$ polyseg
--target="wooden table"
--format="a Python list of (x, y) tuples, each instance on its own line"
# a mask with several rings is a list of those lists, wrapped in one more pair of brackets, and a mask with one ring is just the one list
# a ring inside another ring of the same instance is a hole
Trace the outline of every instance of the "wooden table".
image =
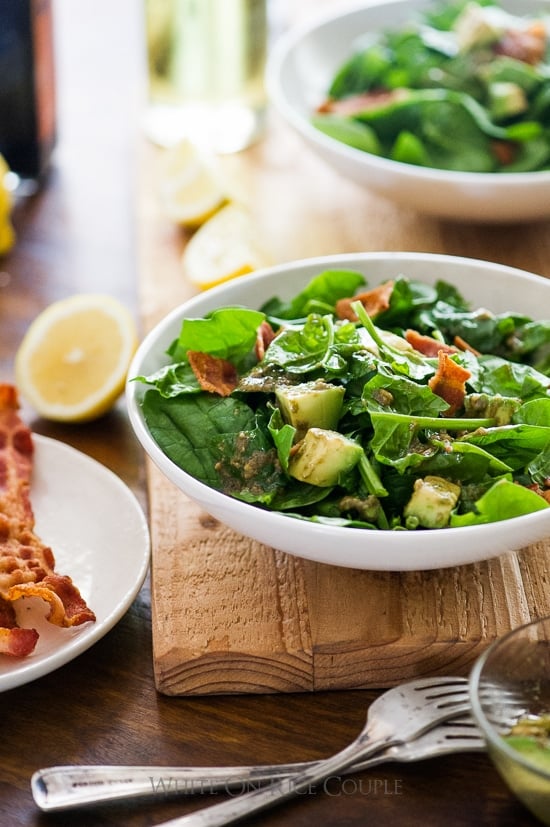
[[(323, 757), (345, 745), (359, 731), (376, 690), (171, 697), (156, 692), (152, 662), (150, 590), (148, 579), (129, 611), (113, 630), (78, 659), (33, 683), (4, 693), (0, 750), (0, 825), (70, 825), (74, 827), (146, 827), (206, 805), (210, 798), (165, 799), (159, 795), (140, 805), (118, 805), (47, 816), (35, 809), (28, 782), (35, 768), (61, 763), (221, 764), (304, 760)], [(135, 209), (145, 157), (138, 128), (141, 77), (139, 5), (135, 0), (79, 0), (57, 0), (60, 107), (60, 139), (49, 182), (36, 197), (18, 206), (15, 217), (19, 243), (13, 253), (0, 263), (0, 380), (13, 381), (13, 355), (28, 323), (47, 303), (75, 292), (104, 290), (124, 300), (148, 326), (159, 305), (145, 304), (138, 288), (138, 235), (143, 214)], [(396, 207), (335, 178), (314, 159), (303, 156), (295, 138), (272, 116), (267, 141), (234, 161), (250, 171), (251, 193), (263, 165), (283, 165), (285, 156), (301, 168), (287, 212), (276, 217), (261, 200), (260, 219), (271, 228), (275, 251), (281, 260), (349, 250), (411, 249), (460, 254), (501, 261), (550, 276), (550, 225), (483, 227), (439, 222)], [(523, 827), (537, 823), (508, 792), (485, 755), (459, 755), (408, 766), (389, 765), (361, 775), (332, 795), (310, 794), (249, 822), (258, 825), (435, 825), (497, 825)], [(102, 420), (85, 426), (60, 426), (37, 418), (25, 404), (22, 413), (36, 431), (70, 444), (115, 470), (147, 508), (146, 474), (142, 454), (129, 425), (122, 399)], [(345, 214), (335, 209), (332, 193), (337, 185), (350, 206)], [(174, 243), (173, 229), (166, 227), (166, 245)], [(97, 37), (102, 40), (101, 56), (96, 51)], [(182, 281), (182, 298), (189, 289)]]

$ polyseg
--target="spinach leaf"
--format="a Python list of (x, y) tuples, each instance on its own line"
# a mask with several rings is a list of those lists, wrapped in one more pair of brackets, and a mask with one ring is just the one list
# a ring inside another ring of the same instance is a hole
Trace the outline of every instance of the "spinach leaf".
[(223, 492), (243, 501), (269, 506), (286, 484), (286, 478), (282, 471), (277, 452), (270, 440), (265, 418), (261, 413), (257, 418), (252, 428), (234, 433), (224, 434), (217, 444), (220, 456), (216, 466)]
[(357, 301), (352, 304), (352, 308), (379, 350), (381, 359), (387, 362), (393, 372), (408, 376), (419, 381), (423, 381), (435, 372), (433, 364), (423, 357), (416, 351), (409, 347), (399, 348), (388, 342), (374, 325), (361, 303)]
[(292, 300), (285, 302), (276, 297), (265, 303), (262, 308), (266, 315), (286, 320), (296, 320), (304, 318), (311, 312), (324, 313), (333, 311), (336, 303), (339, 299), (346, 298), (355, 294), (359, 287), (365, 283), (365, 276), (357, 271), (345, 270), (327, 270), (312, 278), (304, 289), (297, 294)]
[(550, 429), (550, 396), (543, 399), (534, 399), (523, 404), (515, 413), (512, 420), (515, 424), (522, 423), (542, 426)]
[(548, 488), (550, 477), (550, 443), (545, 449), (532, 460), (527, 467), (527, 471), (534, 483), (536, 483), (543, 487)]
[(510, 358), (514, 360), (520, 360), (528, 356), (531, 364), (537, 369), (550, 376), (550, 321), (543, 321), (535, 322), (529, 320), (515, 328), (513, 334), (506, 342)]
[(296, 433), (296, 428), (284, 422), (279, 408), (274, 408), (268, 424), (268, 428), (278, 453), (279, 462), (286, 473), (288, 468), (290, 452), (293, 445)]
[(394, 376), (383, 364), (376, 375), (365, 384), (362, 397), (362, 401), (369, 412), (396, 412), (409, 415), (437, 416), (448, 408), (448, 404), (440, 397), (433, 393), (427, 385), (419, 384), (403, 376)]
[(392, 66), (392, 54), (378, 38), (372, 38), (368, 48), (364, 48), (352, 55), (340, 68), (332, 81), (329, 91), (331, 98), (339, 99), (363, 92), (375, 87), (383, 82), (385, 76)]
[(307, 373), (322, 367), (331, 359), (335, 336), (334, 322), (332, 316), (320, 316), (316, 314), (310, 314), (303, 326), (289, 326), (283, 329), (275, 339), (271, 342), (265, 355), (266, 363), (284, 368), (289, 374), (300, 374)]
[(477, 445), (457, 440), (440, 440), (432, 437), (429, 441), (433, 446), (438, 446), (441, 450), (431, 458), (427, 458), (421, 466), (422, 475), (429, 474), (437, 475), (458, 481), (464, 484), (478, 483), (490, 477), (495, 477), (510, 473), (513, 469), (505, 462), (496, 458), (489, 452)]
[(440, 450), (437, 446), (420, 440), (416, 429), (412, 428), (406, 417), (402, 418), (390, 415), (378, 414), (373, 414), (372, 419), (374, 434), (370, 442), (370, 447), (376, 460), (381, 464), (391, 466), (401, 473), (418, 469), (428, 457), (432, 457)]
[[(514, 337), (519, 325), (525, 324), (525, 317), (509, 313), (496, 315), (483, 308), (473, 310), (457, 307), (447, 301), (439, 300), (430, 307), (421, 309), (414, 320), (412, 326), (417, 328), (421, 332), (429, 334), (433, 331), (438, 331), (445, 340), (452, 343), (457, 336), (463, 339), (473, 348), (481, 353), (497, 351), (501, 349), (505, 351), (507, 341)], [(501, 356), (507, 356), (506, 352), (502, 352)]]
[(550, 392), (549, 381), (547, 377), (528, 365), (510, 362), (497, 356), (480, 356), (479, 361), (481, 372), (481, 383), (486, 392), (506, 396), (519, 397), (526, 401), (534, 398), (547, 396)]
[[(306, 509), (323, 501), (330, 496), (332, 489), (330, 489), (299, 482), (290, 478), (284, 490), (279, 491), (270, 504), (270, 510), (284, 512), (291, 512), (295, 509), (300, 508)], [(289, 513), (289, 516), (296, 516), (295, 514)]]
[(153, 374), (146, 376), (136, 376), (133, 381), (139, 381), (154, 386), (162, 396), (167, 397), (177, 396), (181, 394), (192, 393), (200, 393), (202, 389), (188, 362), (178, 362), (180, 363), (170, 364), (160, 369)]
[(483, 447), (515, 470), (523, 469), (534, 457), (547, 448), (550, 443), (550, 428), (542, 427), (537, 425), (520, 424), (516, 425), (508, 425), (485, 429), (481, 428), (458, 439)]
[(216, 466), (221, 457), (220, 442), (224, 434), (234, 435), (254, 428), (256, 421), (254, 413), (248, 405), (232, 397), (221, 398), (210, 394), (191, 395), (180, 397), (164, 397), (154, 389), (146, 391), (142, 403), (143, 416), (153, 438), (165, 454), (177, 465), (197, 479), (218, 490), (223, 490), (223, 484)]
[(185, 360), (188, 350), (201, 352), (233, 362), (237, 362), (247, 356), (255, 345), (258, 329), (265, 317), (262, 312), (240, 307), (231, 307), (215, 310), (207, 318), (187, 319), (183, 321), (179, 338), (171, 344), (168, 352), (174, 361)]
[(312, 118), (312, 123), (318, 130), (335, 139), (351, 147), (379, 156), (383, 151), (375, 131), (367, 125), (359, 123), (353, 119), (332, 114), (318, 114)]
[(507, 480), (499, 480), (475, 503), (476, 511), (463, 514), (456, 514), (451, 517), (450, 526), (454, 527), (481, 524), (491, 522), (496, 522), (534, 512), (550, 507), (546, 504), (544, 499), (532, 491)]
[(398, 276), (394, 281), (388, 308), (380, 312), (376, 317), (377, 326), (387, 329), (407, 328), (412, 326), (412, 321), (421, 308), (433, 305), (438, 295), (438, 285), (433, 286), (410, 280), (402, 276)]

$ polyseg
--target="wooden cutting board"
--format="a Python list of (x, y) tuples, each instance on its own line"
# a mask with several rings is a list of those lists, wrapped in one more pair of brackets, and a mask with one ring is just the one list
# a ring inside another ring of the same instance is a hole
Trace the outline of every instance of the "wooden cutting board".
[[(479, 653), (497, 636), (533, 618), (550, 614), (550, 541), (479, 564), (434, 571), (405, 573), (360, 571), (310, 562), (267, 548), (231, 531), (190, 501), (148, 463), (152, 545), (153, 654), (157, 689), (167, 695), (288, 692), (390, 686), (417, 675), (466, 674)], [(499, 261), (550, 277), (550, 234), (548, 224), (501, 227), (457, 225), (424, 217), (389, 203), (341, 179), (305, 150), (301, 143), (273, 115), (265, 140), (246, 152), (223, 159), (227, 172), (235, 177), (254, 212), (258, 233), (268, 241), (275, 261), (344, 252), (376, 250), (411, 250), (446, 253)], [(187, 238), (160, 213), (156, 192), (157, 154), (149, 145), (141, 147), (138, 226), (141, 309), (144, 332), (193, 292), (181, 273), (180, 257)]]

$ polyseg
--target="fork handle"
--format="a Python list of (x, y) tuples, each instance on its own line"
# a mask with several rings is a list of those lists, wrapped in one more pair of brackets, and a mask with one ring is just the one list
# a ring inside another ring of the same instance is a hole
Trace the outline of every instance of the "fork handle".
[(291, 777), (282, 778), (270, 785), (208, 807), (193, 813), (164, 822), (156, 827), (220, 827), (233, 823), (260, 811), (276, 805), (310, 789), (320, 782), (352, 766), (355, 761), (363, 760), (397, 742), (393, 736), (378, 738), (370, 738), (366, 732), (352, 744), (329, 758), (315, 763)]
[(200, 794), (234, 790), (238, 792), (243, 792), (268, 781), (292, 775), (316, 764), (315, 762), (256, 766), (206, 767), (130, 766), (95, 765), (85, 766), (54, 766), (36, 771), (31, 778), (31, 789), (35, 803), (43, 811), (56, 811), (84, 805), (124, 799), (163, 795)]
[[(79, 766), (71, 765), (50, 767), (36, 771), (31, 778), (31, 788), (34, 800), (40, 809), (47, 812), (63, 810), (80, 806), (118, 800), (165, 795), (189, 795), (233, 791), (243, 793), (263, 784), (291, 776), (315, 766), (317, 761), (284, 764), (214, 767), (124, 766), (101, 765)], [(366, 761), (348, 768), (347, 772), (359, 771), (388, 761), (387, 751), (383, 750)]]

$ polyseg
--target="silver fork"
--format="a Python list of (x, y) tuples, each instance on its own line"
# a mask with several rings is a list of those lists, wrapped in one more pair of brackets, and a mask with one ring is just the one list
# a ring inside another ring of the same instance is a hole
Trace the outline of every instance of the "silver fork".
[[(79, 806), (117, 800), (138, 798), (155, 795), (200, 794), (222, 791), (246, 791), (315, 766), (318, 761), (286, 764), (218, 767), (106, 766), (58, 766), (38, 770), (31, 779), (31, 789), (36, 804), (44, 811), (57, 811)], [(346, 774), (359, 772), (387, 762), (414, 762), (441, 755), (457, 752), (484, 751), (485, 743), (472, 717), (464, 716), (445, 721), (411, 741), (396, 744), (344, 770)]]
[(292, 776), (281, 779), (269, 785), (203, 809), (197, 812), (170, 820), (156, 827), (219, 827), (230, 824), (289, 799), (325, 780), (344, 771), (358, 761), (363, 761), (386, 748), (416, 738), (441, 722), (470, 710), (467, 679), (454, 677), (418, 679), (390, 689), (377, 698), (369, 707), (366, 724), (354, 741), (338, 753)]

